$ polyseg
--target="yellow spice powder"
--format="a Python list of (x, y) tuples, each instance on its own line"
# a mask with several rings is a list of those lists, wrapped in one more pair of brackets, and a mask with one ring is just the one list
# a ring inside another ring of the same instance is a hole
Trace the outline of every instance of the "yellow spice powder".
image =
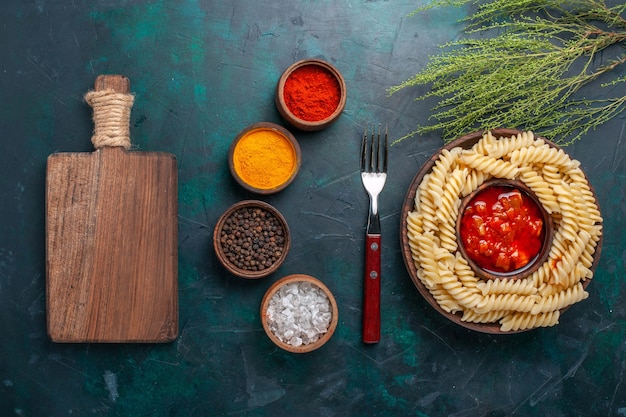
[(235, 171), (243, 181), (256, 188), (263, 189), (271, 189), (279, 186), (288, 180), (296, 166), (296, 156), (295, 151), (289, 140), (280, 133), (271, 129), (256, 129), (249, 132), (242, 137), (236, 146), (233, 153), (233, 163)]

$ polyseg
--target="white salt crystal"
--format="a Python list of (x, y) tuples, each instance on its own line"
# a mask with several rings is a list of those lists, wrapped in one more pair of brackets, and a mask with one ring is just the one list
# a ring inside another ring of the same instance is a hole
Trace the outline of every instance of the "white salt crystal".
[(268, 325), (273, 334), (281, 341), (294, 346), (300, 346), (315, 342), (328, 330), (332, 316), (329, 299), (323, 291), (316, 285), (306, 282), (296, 282), (283, 285), (272, 297), (268, 303), (267, 316)]

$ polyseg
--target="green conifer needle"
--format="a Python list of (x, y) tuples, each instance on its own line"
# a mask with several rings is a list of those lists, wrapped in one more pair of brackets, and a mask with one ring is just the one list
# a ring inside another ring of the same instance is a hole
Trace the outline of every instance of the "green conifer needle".
[[(466, 38), (442, 46), (443, 52), (430, 58), (426, 67), (413, 77), (389, 90), (389, 94), (417, 85), (431, 85), (430, 91), (419, 96), (417, 100), (435, 97), (439, 100), (430, 118), (431, 123), (423, 126), (399, 139), (441, 131), (445, 142), (472, 130), (509, 127), (531, 130), (561, 145), (572, 143), (626, 109), (626, 76), (620, 75), (615, 69), (626, 62), (626, 17), (626, 4), (610, 7), (602, 0), (572, 0), (567, 2), (543, 0), (438, 0), (428, 6), (418, 9), (415, 13), (437, 6), (458, 6), (469, 3), (477, 5), (476, 11), (466, 18)], [(583, 91), (592, 91), (595, 99), (584, 98)]]

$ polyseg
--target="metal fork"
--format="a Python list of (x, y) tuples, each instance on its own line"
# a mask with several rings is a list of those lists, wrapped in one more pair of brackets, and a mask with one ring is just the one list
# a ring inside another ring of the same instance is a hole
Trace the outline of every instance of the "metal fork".
[(362, 142), (361, 153), (361, 176), (362, 182), (369, 196), (370, 203), (366, 234), (365, 268), (362, 328), (362, 339), (364, 343), (377, 343), (380, 338), (380, 286), (381, 264), (381, 232), (378, 205), (378, 197), (385, 185), (387, 174), (388, 148), (388, 128), (385, 126), (384, 141), (381, 145), (381, 126), (379, 123), (377, 134), (375, 124), (371, 132), (371, 138), (368, 142), (368, 133), (369, 127), (366, 127)]

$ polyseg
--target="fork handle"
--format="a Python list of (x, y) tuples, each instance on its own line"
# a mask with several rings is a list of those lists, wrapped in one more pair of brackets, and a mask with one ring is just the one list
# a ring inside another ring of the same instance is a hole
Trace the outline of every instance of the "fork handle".
[(362, 335), (362, 339), (364, 343), (375, 343), (379, 342), (380, 336), (380, 289), (381, 255), (381, 234), (366, 234), (366, 241), (364, 288)]

